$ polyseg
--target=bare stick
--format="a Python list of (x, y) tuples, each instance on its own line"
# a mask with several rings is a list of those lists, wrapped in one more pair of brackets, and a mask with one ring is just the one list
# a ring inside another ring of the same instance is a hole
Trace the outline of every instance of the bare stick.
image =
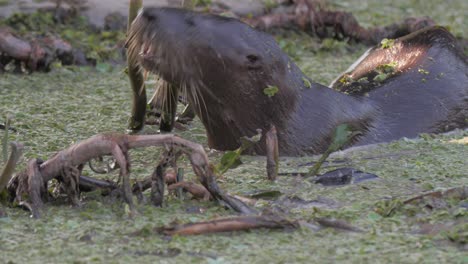
[[(190, 193), (193, 197), (193, 198), (205, 201), (212, 199), (211, 195), (205, 187), (191, 182), (181, 181), (174, 184), (172, 184), (168, 186), (168, 190), (175, 190), (181, 193), (182, 193), (182, 189)], [(181, 197), (180, 193), (178, 197)]]
[(440, 199), (446, 197), (457, 197), (461, 200), (468, 198), (468, 186), (459, 186), (461, 187), (456, 187), (441, 191), (433, 191), (426, 193), (421, 194), (403, 201), (403, 204), (409, 204), (413, 202), (422, 200), (425, 198), (433, 198)]
[(15, 142), (10, 142), (11, 148), (11, 152), (7, 162), (1, 174), (0, 179), (0, 192), (5, 188), (11, 177), (12, 177), (15, 170), (17, 164), (22, 154), (23, 149), (23, 145), (19, 143)]
[(279, 155), (278, 141), (276, 127), (272, 126), (270, 130), (266, 133), (266, 148), (267, 170), (267, 174), (269, 179), (273, 181), (277, 178), (279, 165), (278, 163)]
[(31, 211), (34, 218), (40, 218), (40, 210), (43, 206), (42, 195), (45, 191), (43, 178), (39, 168), (39, 160), (33, 159), (28, 162), (27, 169), (27, 175), (31, 175), (28, 178), (29, 196)]
[(223, 232), (242, 231), (260, 228), (267, 228), (271, 229), (276, 228), (297, 228), (299, 224), (277, 216), (242, 216), (238, 217), (224, 218), (210, 221), (178, 225), (158, 229), (158, 231), (166, 235), (196, 235), (219, 232)]

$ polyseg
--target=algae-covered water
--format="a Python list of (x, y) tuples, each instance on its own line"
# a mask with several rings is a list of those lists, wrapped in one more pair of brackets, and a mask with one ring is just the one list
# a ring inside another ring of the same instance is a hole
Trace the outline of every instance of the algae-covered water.
[[(282, 194), (279, 198), (259, 199), (256, 208), (280, 211), (291, 219), (306, 221), (314, 225), (314, 219), (324, 217), (343, 220), (363, 231), (350, 232), (327, 228), (316, 230), (305, 227), (295, 230), (265, 230), (186, 237), (165, 237), (154, 232), (153, 228), (175, 222), (193, 222), (234, 214), (215, 203), (181, 200), (168, 195), (163, 208), (156, 208), (150, 205), (137, 205), (139, 215), (133, 219), (128, 219), (123, 202), (104, 197), (98, 192), (83, 194), (81, 208), (73, 208), (63, 199), (47, 204), (43, 217), (38, 220), (31, 219), (28, 212), (17, 208), (6, 208), (8, 217), (0, 218), (0, 263), (155, 263), (336, 263), (468, 263), (468, 219), (466, 198), (452, 197), (402, 206), (403, 200), (426, 192), (468, 185), (468, 131), (458, 131), (449, 135), (425, 135), (415, 140), (405, 139), (376, 147), (333, 156), (322, 172), (338, 167), (352, 167), (378, 175), (380, 179), (359, 184), (331, 188), (313, 184), (293, 176), (282, 176), (274, 183), (267, 180), (264, 157), (244, 156), (242, 165), (225, 173), (218, 181), (221, 187), (234, 194), (245, 195), (265, 190), (276, 190)], [(9, 139), (24, 143), (26, 147), (20, 170), (29, 158), (47, 159), (57, 151), (95, 134), (110, 131), (125, 132), (130, 108), (130, 91), (126, 75), (121, 68), (103, 69), (57, 67), (51, 73), (24, 75), (0, 74), (0, 123), (7, 114), (18, 132), (10, 134)], [(331, 1), (334, 7), (354, 12), (360, 22), (371, 25), (391, 23), (405, 16), (426, 14), (445, 25), (449, 25), (455, 33), (466, 37), (466, 30), (468, 3), (461, 1), (392, 1), (391, 5), (372, 0), (360, 5), (357, 1)], [(280, 45), (313, 80), (327, 84), (363, 53), (367, 47), (328, 40), (321, 42), (301, 34), (278, 37)], [(158, 159), (158, 149), (131, 151), (132, 179), (149, 177)], [(280, 158), (280, 172), (306, 172), (314, 158)], [(200, 122), (196, 121), (185, 131), (175, 131), (181, 136), (206, 145), (206, 137)], [(86, 168), (85, 175), (116, 179), (118, 174), (96, 175)], [(195, 180), (187, 161), (182, 161), (188, 179)], [(210, 152), (210, 159), (216, 162), (222, 153)], [(143, 133), (156, 133), (158, 128), (147, 126)]]

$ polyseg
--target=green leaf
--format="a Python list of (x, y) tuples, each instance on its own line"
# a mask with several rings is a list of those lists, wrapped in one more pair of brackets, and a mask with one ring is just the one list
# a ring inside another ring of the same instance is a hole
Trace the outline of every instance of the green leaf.
[(304, 84), (306, 88), (311, 88), (312, 86), (311, 82), (307, 78), (303, 77), (302, 79)]
[(391, 73), (395, 72), (395, 69), (398, 64), (397, 62), (391, 62), (387, 64), (382, 64), (378, 66), (376, 70), (381, 73)]
[(329, 148), (333, 150), (334, 151), (338, 150), (340, 148), (348, 142), (352, 133), (353, 132), (348, 124), (341, 124), (336, 128), (331, 146)]
[(240, 138), (241, 143), (241, 147), (239, 148), (242, 152), (247, 149), (251, 147), (255, 144), (259, 142), (262, 136), (262, 131), (263, 130), (259, 129), (257, 130), (257, 134), (251, 137), (247, 137), (245, 136)]
[(390, 39), (384, 38), (383, 40), (382, 38), (381, 44), (381, 48), (384, 49), (390, 48), (393, 47), (395, 41), (394, 39)]
[(428, 73), (430, 72), (422, 68), (420, 68), (419, 67), (418, 72), (422, 74), (426, 75), (430, 74)]
[(347, 124), (340, 124), (335, 130), (334, 136), (332, 142), (328, 148), (323, 154), (320, 158), (309, 171), (308, 176), (317, 175), (322, 165), (331, 153), (338, 150), (348, 143), (352, 138), (360, 133), (359, 131), (355, 131)]
[(277, 86), (273, 86), (269, 85), (268, 87), (263, 90), (264, 94), (268, 96), (269, 97), (271, 97), (275, 95), (279, 90)]
[(239, 148), (238, 150), (232, 151), (227, 151), (222, 157), (219, 163), (216, 167), (216, 171), (221, 174), (225, 173), (228, 169), (234, 168), (242, 164), (240, 157)]
[(352, 83), (354, 81), (352, 77), (350, 75), (346, 74), (344, 74), (342, 78), (340, 78), (339, 82), (346, 85), (347, 84)]
[(368, 213), (367, 217), (369, 220), (376, 221), (381, 219), (382, 217), (382, 216), (375, 212), (371, 212), (369, 213)]
[(388, 78), (388, 74), (384, 73), (382, 73), (377, 75), (376, 75), (373, 80), (374, 81), (378, 82), (382, 82)]
[(362, 84), (366, 84), (369, 83), (368, 77), (363, 77), (359, 79), (358, 78), (358, 82)]
[(396, 212), (399, 209), (404, 205), (402, 201), (398, 199), (390, 199), (392, 200), (388, 200), (378, 201), (375, 205), (374, 211), (383, 217), (392, 217)]
[(240, 159), (241, 154), (247, 149), (251, 147), (256, 143), (260, 141), (262, 134), (262, 130), (257, 128), (257, 134), (251, 137), (240, 137), (241, 142), (241, 146), (237, 150), (231, 151), (227, 151), (223, 156), (220, 161), (215, 167), (216, 172), (220, 174), (224, 174), (228, 169), (234, 168), (238, 166), (242, 163)]

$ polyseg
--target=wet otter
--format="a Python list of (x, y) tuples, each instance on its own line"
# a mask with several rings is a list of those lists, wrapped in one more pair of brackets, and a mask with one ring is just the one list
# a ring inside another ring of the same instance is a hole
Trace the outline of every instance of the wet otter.
[[(299, 155), (320, 153), (326, 149), (334, 130), (339, 124), (347, 123), (364, 133), (353, 144), (364, 144), (394, 140), (403, 136), (412, 137), (422, 132), (438, 132), (446, 129), (447, 124), (460, 124), (466, 126), (468, 103), (468, 81), (466, 59), (451, 46), (452, 37), (444, 29), (436, 28), (408, 36), (406, 41), (396, 41), (402, 45), (402, 54), (394, 56), (397, 62), (411, 54), (400, 73), (392, 76), (371, 91), (369, 96), (351, 96), (310, 81), (279, 47), (271, 35), (256, 30), (235, 19), (171, 8), (145, 8), (132, 24), (127, 43), (130, 58), (138, 60), (144, 68), (159, 75), (166, 81), (186, 92), (188, 101), (193, 105), (207, 131), (209, 147), (221, 150), (236, 149), (240, 143), (240, 137), (254, 135), (259, 127), (265, 132), (273, 125), (277, 127), (280, 155)], [(428, 81), (422, 83), (420, 73), (405, 70), (422, 64), (432, 74), (425, 77)], [(437, 66), (447, 75), (434, 85), (431, 77), (438, 74)], [(265, 154), (265, 144), (261, 143), (254, 148), (257, 154)], [(272, 96), (265, 95), (267, 86), (278, 92)], [(412, 45), (412, 38), (418, 39), (417, 45)], [(431, 65), (429, 55), (435, 61)], [(382, 64), (375, 58), (377, 65)]]
[[(445, 132), (458, 128), (468, 128), (468, 75), (467, 58), (460, 47), (456, 47), (456, 39), (445, 29), (441, 27), (429, 27), (400, 38), (388, 45), (374, 47), (369, 50), (330, 85), (334, 89), (355, 96), (365, 96), (377, 104), (384, 115), (373, 125), (386, 129), (379, 132), (381, 136), (368, 135), (367, 140), (377, 142), (379, 137), (387, 138), (414, 137), (423, 132), (438, 133)], [(360, 140), (366, 141), (366, 137)]]

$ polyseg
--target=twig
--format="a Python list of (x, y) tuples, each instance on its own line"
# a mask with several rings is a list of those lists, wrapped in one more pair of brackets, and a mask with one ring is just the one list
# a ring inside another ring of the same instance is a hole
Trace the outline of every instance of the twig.
[(309, 171), (309, 176), (317, 175), (322, 165), (331, 153), (338, 150), (350, 142), (356, 135), (361, 133), (358, 131), (352, 131), (352, 127), (347, 124), (343, 124), (338, 126), (335, 130), (332, 142), (326, 151), (322, 155), (320, 158)]
[(434, 191), (415, 196), (415, 197), (410, 198), (403, 201), (403, 204), (408, 204), (418, 200), (421, 200), (427, 197), (440, 198), (448, 196), (459, 196), (460, 200), (467, 199), (468, 197), (468, 187), (466, 186), (462, 186), (460, 187), (456, 187), (441, 191)]
[(8, 141), (9, 131), (11, 120), (7, 115), (5, 123), (5, 129), (4, 136), (2, 140), (3, 158), (3, 162), (5, 162), (7, 161), (8, 151)]
[(278, 158), (279, 160), (279, 151), (277, 134), (276, 127), (272, 126), (270, 130), (266, 133), (265, 138), (266, 136), (266, 148), (267, 170), (267, 174), (269, 179), (273, 181), (277, 178), (278, 174), (279, 164)]
[(10, 155), (2, 172), (0, 178), (0, 193), (6, 186), (10, 179), (13, 175), (17, 164), (22, 154), (23, 149), (23, 145), (19, 143), (15, 142), (10, 143), (11, 147), (11, 151)]
[(262, 228), (267, 228), (271, 229), (278, 228), (290, 228), (294, 229), (298, 227), (298, 223), (276, 216), (242, 216), (238, 217), (234, 217), (218, 219), (210, 221), (178, 225), (168, 227), (158, 228), (157, 231), (166, 235), (196, 235), (220, 232), (224, 232), (241, 231)]

